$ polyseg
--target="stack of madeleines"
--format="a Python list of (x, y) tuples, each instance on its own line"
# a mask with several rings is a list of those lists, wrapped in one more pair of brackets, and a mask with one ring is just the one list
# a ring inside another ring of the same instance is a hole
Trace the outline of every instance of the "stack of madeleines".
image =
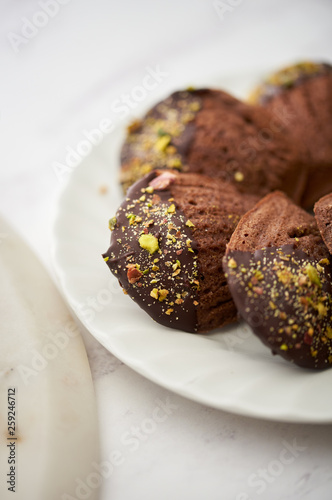
[[(267, 78), (251, 95), (247, 104), (220, 90), (207, 89), (178, 91), (153, 107), (142, 120), (131, 123), (121, 154), (120, 180), (126, 195), (115, 216), (110, 219), (111, 245), (103, 257), (125, 292), (156, 321), (169, 327), (195, 333), (205, 333), (236, 321), (240, 315), (251, 327), (253, 331), (274, 353), (302, 367), (317, 369), (332, 367), (332, 255), (332, 154), (332, 65), (307, 62), (287, 67)], [(313, 207), (315, 216), (308, 213)]]

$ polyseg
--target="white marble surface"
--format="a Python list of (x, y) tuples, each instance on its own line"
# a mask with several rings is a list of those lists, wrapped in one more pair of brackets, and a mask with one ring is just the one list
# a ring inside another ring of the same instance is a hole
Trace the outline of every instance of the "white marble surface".
[[(146, 97), (151, 101), (180, 86), (227, 78), (227, 74), (272, 67), (301, 58), (332, 59), (332, 37), (331, 32), (332, 2), (328, 0), (224, 0), (229, 7), (221, 20), (212, 1), (199, 0), (171, 1), (150, 0), (116, 2), (112, 0), (49, 0), (48, 14), (38, 14), (47, 0), (1, 0), (1, 26), (0, 133), (1, 137), (0, 166), (0, 211), (27, 240), (50, 271), (49, 244), (49, 221), (60, 182), (54, 171), (54, 162), (64, 163), (68, 148), (75, 148), (84, 137), (84, 130), (93, 130), (106, 118), (117, 122), (122, 118), (112, 107), (115, 101), (141, 84), (149, 69), (158, 66), (168, 75)], [(241, 417), (210, 409), (170, 393), (138, 375), (105, 350), (89, 334), (84, 334), (94, 380), (100, 423), (101, 461), (114, 462), (113, 470), (106, 470), (99, 499), (132, 500), (172, 499), (179, 500), (245, 500), (263, 498), (271, 500), (330, 499), (332, 483), (332, 427), (267, 422)], [(26, 19), (45, 26), (29, 29)]]

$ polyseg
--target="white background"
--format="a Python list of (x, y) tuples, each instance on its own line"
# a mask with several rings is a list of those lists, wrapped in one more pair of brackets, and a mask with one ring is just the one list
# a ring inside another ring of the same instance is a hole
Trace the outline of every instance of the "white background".
[[(158, 65), (168, 75), (147, 97), (145, 105), (179, 87), (201, 84), (227, 79), (227, 75), (259, 72), (301, 59), (332, 60), (332, 0), (228, 0), (230, 7), (221, 17), (210, 0), (171, 1), (147, 0), (63, 0), (54, 16), (38, 17), (43, 1), (21, 0), (1, 0), (0, 47), (1, 72), (0, 85), (0, 211), (28, 241), (50, 270), (49, 235), (50, 218), (61, 183), (53, 171), (55, 162), (64, 163), (68, 148), (75, 148), (84, 137), (84, 130), (96, 129), (102, 119), (109, 118), (115, 123), (122, 118), (111, 109), (115, 100), (142, 83), (147, 67), (154, 68)], [(139, 376), (107, 352), (91, 338), (85, 337), (94, 378), (100, 422), (102, 460), (116, 450), (122, 450), (124, 461), (103, 484), (101, 500), (153, 500), (182, 500), (309, 499), (327, 500), (332, 496), (332, 427), (265, 422), (216, 411), (171, 394)], [(124, 433), (133, 433), (133, 426), (148, 430), (148, 421), (157, 406), (157, 399), (164, 402), (168, 399), (175, 407), (165, 421), (158, 423), (153, 431), (141, 433), (132, 446), (120, 443)], [(15, 35), (21, 36), (28, 20), (42, 23), (46, 24), (32, 32), (31, 38), (13, 42)], [(286, 445), (295, 441), (302, 451), (288, 453), (289, 463), (280, 465)], [(254, 475), (264, 475), (263, 469), (269, 472), (258, 484)], [(143, 102), (131, 112), (138, 114)]]

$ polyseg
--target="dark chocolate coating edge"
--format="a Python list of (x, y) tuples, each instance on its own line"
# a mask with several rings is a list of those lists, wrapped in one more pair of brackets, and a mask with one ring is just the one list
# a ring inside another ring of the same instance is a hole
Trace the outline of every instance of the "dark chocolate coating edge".
[[(223, 264), (232, 296), (240, 315), (251, 327), (260, 340), (276, 354), (301, 367), (313, 369), (324, 369), (332, 367), (331, 293), (332, 289), (331, 284), (332, 268), (329, 262), (321, 265), (301, 250), (295, 248), (291, 245), (284, 245), (278, 248), (273, 247), (257, 250), (253, 253), (248, 251), (230, 250), (224, 260)], [(291, 286), (296, 282), (297, 276), (301, 276), (303, 266), (308, 266), (312, 274), (311, 279), (315, 280), (317, 275), (321, 283), (321, 288), (311, 282), (308, 277), (302, 288), (297, 285)], [(321, 306), (322, 316), (310, 305), (318, 298), (322, 297)], [(312, 271), (312, 267), (317, 270), (318, 265), (319, 272)], [(290, 280), (290, 286), (286, 283)]]
[[(193, 238), (192, 229), (186, 225), (187, 218), (176, 205), (176, 200), (172, 200), (170, 189), (156, 190), (150, 194), (146, 192), (150, 182), (158, 175), (154, 171), (137, 182), (128, 190), (126, 198), (119, 208), (116, 215), (116, 224), (111, 236), (111, 246), (103, 256), (109, 268), (121, 285), (131, 298), (157, 322), (168, 327), (193, 333), (197, 332), (197, 313), (198, 297), (197, 286), (194, 282), (198, 272), (197, 245)], [(138, 240), (144, 232), (158, 238), (159, 250), (150, 255), (148, 251), (141, 247)], [(147, 274), (142, 274), (136, 283), (128, 283), (128, 268), (129, 264), (139, 264), (141, 272), (150, 269)], [(151, 291), (156, 290), (168, 290), (167, 298), (161, 301), (151, 296)], [(142, 222), (131, 225), (128, 213), (143, 218)], [(146, 219), (156, 219), (154, 223), (145, 227), (144, 222), (143, 209), (148, 211)], [(159, 197), (160, 201), (148, 209), (155, 195)], [(153, 212), (154, 207), (162, 207), (162, 211)], [(146, 201), (136, 203), (143, 195)], [(166, 210), (173, 210), (172, 204), (176, 210), (171, 214)], [(154, 266), (159, 268), (157, 272), (151, 271)], [(176, 229), (169, 229), (171, 223)], [(180, 266), (174, 270), (176, 263)], [(180, 272), (174, 275), (179, 268)]]

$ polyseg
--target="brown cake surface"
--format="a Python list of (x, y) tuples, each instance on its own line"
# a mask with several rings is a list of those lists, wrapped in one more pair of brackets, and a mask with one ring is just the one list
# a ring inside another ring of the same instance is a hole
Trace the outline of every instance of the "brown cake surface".
[(332, 252), (332, 192), (322, 198), (315, 204), (314, 208), (315, 218), (322, 237), (331, 254)]
[(267, 196), (262, 200), (242, 218), (229, 242), (224, 260), (224, 268), (233, 298), (240, 314), (249, 324), (257, 336), (276, 354), (302, 367), (320, 369), (332, 367), (332, 291), (331, 287), (332, 271), (329, 253), (321, 237), (314, 218), (291, 202), (284, 194), (276, 192)]
[(202, 89), (194, 91), (176, 92), (153, 108), (142, 120), (131, 127), (121, 155), (121, 181), (125, 188), (145, 173), (154, 168), (166, 167), (203, 174), (229, 182), (235, 185), (239, 191), (262, 196), (276, 189), (282, 189), (296, 201), (300, 201), (306, 180), (306, 168), (303, 163), (300, 151), (294, 139), (290, 142), (282, 120), (261, 107), (251, 106), (238, 100), (223, 91)]
[(227, 247), (228, 251), (235, 250), (254, 251), (258, 248), (269, 247), (275, 247), (283, 245), (293, 245), (298, 248), (317, 259), (321, 259), (327, 256), (327, 250), (323, 242), (314, 217), (293, 203), (287, 196), (280, 192), (275, 192), (268, 195), (258, 202), (254, 208), (243, 216)]
[(273, 113), (284, 117), (291, 137), (300, 142), (306, 154), (309, 167), (308, 181), (301, 204), (306, 208), (310, 208), (322, 196), (332, 191), (332, 65), (321, 63), (317, 64), (308, 62), (290, 66), (270, 76), (252, 95), (251, 101), (262, 105)]
[(241, 216), (257, 202), (257, 196), (240, 194), (235, 187), (220, 180), (214, 180), (201, 175), (162, 170), (152, 172), (136, 183), (130, 188), (125, 199), (111, 223), (112, 234), (110, 248), (103, 256), (112, 272), (131, 298), (135, 301), (154, 319), (163, 325), (191, 332), (205, 332), (236, 320), (236, 310), (229, 291), (222, 267), (222, 259), (226, 246)]

